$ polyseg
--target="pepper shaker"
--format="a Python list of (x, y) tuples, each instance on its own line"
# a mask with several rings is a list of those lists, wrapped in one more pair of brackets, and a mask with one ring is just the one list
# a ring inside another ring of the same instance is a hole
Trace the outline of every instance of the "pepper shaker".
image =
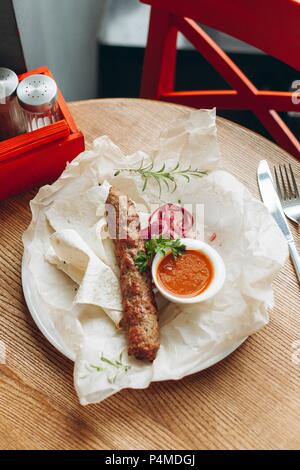
[(12, 70), (2, 67), (0, 69), (0, 141), (11, 138), (24, 132), (24, 128), (22, 124), (22, 120), (20, 118), (20, 112), (15, 93), (19, 82), (17, 75)]
[(51, 77), (41, 74), (36, 74), (27, 77), (21, 81), (16, 92), (23, 116), (24, 123), (27, 133), (56, 122), (61, 119), (61, 115), (57, 100), (57, 93), (58, 91), (56, 83)]

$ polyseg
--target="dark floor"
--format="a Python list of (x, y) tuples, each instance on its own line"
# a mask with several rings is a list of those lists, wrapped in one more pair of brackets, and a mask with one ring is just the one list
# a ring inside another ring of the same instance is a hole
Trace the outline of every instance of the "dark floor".
[[(99, 46), (99, 57), (101, 84), (99, 84), (99, 97), (138, 97), (140, 85), (144, 52), (144, 48), (133, 47)], [(246, 74), (258, 88), (266, 90), (281, 90), (288, 91), (293, 81), (300, 78), (300, 73), (290, 67), (271, 57), (261, 54), (237, 54), (229, 54), (234, 61)], [(223, 89), (230, 88), (218, 73), (194, 50), (178, 51), (177, 58), (176, 90), (191, 89)], [(237, 111), (218, 111), (219, 114), (243, 125), (269, 138), (270, 137), (258, 120), (251, 112)], [(281, 114), (283, 118), (300, 139), (300, 118), (288, 116), (286, 112)]]

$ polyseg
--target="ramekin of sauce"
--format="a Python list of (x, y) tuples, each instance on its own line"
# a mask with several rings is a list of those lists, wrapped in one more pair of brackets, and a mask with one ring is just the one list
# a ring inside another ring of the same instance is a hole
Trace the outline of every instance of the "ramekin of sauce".
[(161, 294), (171, 301), (177, 303), (184, 303), (188, 304), (201, 302), (212, 298), (222, 287), (224, 283), (226, 275), (226, 271), (224, 263), (220, 255), (209, 245), (198, 240), (185, 238), (181, 240), (186, 248), (182, 254), (174, 258), (171, 252), (168, 252), (164, 255), (157, 254), (154, 259), (152, 265), (152, 276), (155, 284)]

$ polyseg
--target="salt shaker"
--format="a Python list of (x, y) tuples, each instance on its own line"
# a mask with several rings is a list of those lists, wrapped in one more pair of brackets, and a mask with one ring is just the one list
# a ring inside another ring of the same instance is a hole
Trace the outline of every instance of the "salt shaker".
[(16, 136), (23, 132), (24, 130), (20, 116), (20, 112), (15, 93), (19, 82), (17, 75), (10, 69), (2, 67), (0, 70), (0, 141)]
[(17, 91), (17, 96), (23, 115), (24, 124), (27, 132), (31, 132), (32, 131), (56, 122), (61, 119), (61, 114), (57, 100), (57, 93), (58, 91), (56, 83), (51, 77), (41, 74), (36, 74), (27, 77), (20, 82)]

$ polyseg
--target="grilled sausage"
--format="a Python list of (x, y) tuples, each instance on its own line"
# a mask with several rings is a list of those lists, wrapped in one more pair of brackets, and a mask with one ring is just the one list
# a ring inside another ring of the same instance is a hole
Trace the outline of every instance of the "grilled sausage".
[(151, 285), (151, 279), (150, 272), (141, 273), (135, 265), (134, 259), (139, 251), (145, 251), (144, 242), (140, 235), (140, 221), (133, 202), (115, 188), (111, 187), (106, 203), (108, 226), (110, 236), (113, 240), (114, 244), (116, 259), (120, 269), (120, 282), (122, 298), (123, 312), (122, 325), (126, 327), (128, 332), (128, 354), (134, 356), (138, 359), (146, 359), (152, 362), (155, 358), (159, 347), (159, 338), (158, 313)]

